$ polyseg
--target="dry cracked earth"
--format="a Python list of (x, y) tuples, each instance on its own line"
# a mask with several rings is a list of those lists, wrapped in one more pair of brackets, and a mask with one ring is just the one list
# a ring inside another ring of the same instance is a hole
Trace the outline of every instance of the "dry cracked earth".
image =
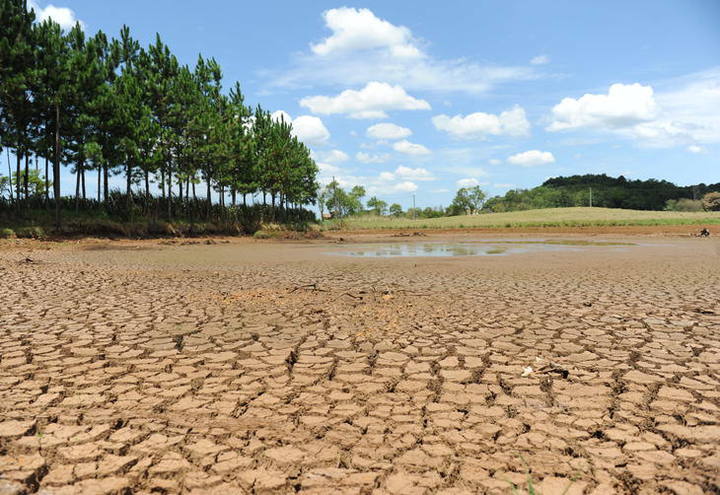
[(720, 243), (712, 239), (650, 239), (646, 245), (540, 252), (498, 257), (361, 259), (326, 254), (345, 247), (333, 244), (260, 243), (246, 240), (214, 245), (172, 245), (157, 243), (2, 244), (0, 257), (0, 494), (235, 493), (512, 493), (511, 483), (523, 493), (530, 478), (540, 494), (720, 494)]

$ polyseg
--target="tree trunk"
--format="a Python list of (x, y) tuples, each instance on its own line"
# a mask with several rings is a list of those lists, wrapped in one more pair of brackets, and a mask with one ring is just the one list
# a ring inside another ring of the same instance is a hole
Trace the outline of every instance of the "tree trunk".
[(150, 196), (149, 185), (149, 171), (146, 170), (145, 173), (145, 194), (146, 198), (149, 198)]
[(29, 196), (29, 153), (25, 155), (25, 172), (23, 182), (24, 180), (24, 193), (26, 200)]
[(172, 169), (168, 169), (167, 186), (168, 191), (167, 212), (167, 217), (170, 221), (172, 217), (172, 211), (171, 207), (172, 199)]
[(104, 164), (103, 167), (103, 201), (106, 202), (108, 201), (109, 190), (108, 181), (108, 174), (109, 176), (108, 168), (106, 164)]
[(9, 148), (6, 148), (6, 152), (9, 177), (8, 175), (9, 183), (9, 189), (10, 199), (12, 203), (14, 200), (13, 186), (12, 177), (12, 169), (10, 161)]
[(161, 167), (161, 178), (160, 182), (161, 188), (162, 198), (166, 198), (165, 189), (165, 171), (164, 167)]
[(22, 155), (19, 146), (16, 150), (16, 195), (19, 201), (21, 197), (21, 169)]
[(60, 213), (60, 202), (61, 198), (60, 179), (60, 110), (59, 103), (56, 103), (55, 108), (56, 112), (55, 145), (55, 160), (53, 166), (53, 180), (54, 196), (56, 216), (56, 223), (59, 228), (61, 220)]
[(81, 182), (81, 173), (79, 165), (79, 163), (76, 168), (76, 178), (75, 201), (75, 207), (76, 213), (79, 209), (80, 192)]
[(206, 219), (209, 219), (210, 217), (212, 205), (211, 198), (211, 182), (210, 177), (207, 177), (206, 180), (206, 201), (207, 205), (206, 208)]
[(49, 202), (49, 160), (47, 156), (45, 156), (45, 197), (46, 203)]
[(81, 170), (82, 193), (82, 198), (84, 201), (87, 197), (86, 192), (86, 172), (84, 164), (84, 158), (81, 162), (82, 165)]
[(98, 202), (101, 202), (101, 194), (102, 190), (101, 185), (102, 172), (101, 167), (98, 167), (97, 186), (97, 198)]
[(133, 202), (132, 193), (131, 186), (132, 188), (132, 168), (129, 162), (126, 166), (126, 203), (129, 216), (132, 217), (131, 211), (131, 207)]
[(236, 206), (237, 192), (235, 188), (233, 187), (231, 190), (232, 206), (234, 207)]

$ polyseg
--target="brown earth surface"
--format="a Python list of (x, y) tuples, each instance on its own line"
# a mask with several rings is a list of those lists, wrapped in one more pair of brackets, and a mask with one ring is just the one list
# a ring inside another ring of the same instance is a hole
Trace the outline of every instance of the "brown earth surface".
[[(638, 243), (632, 246), (578, 246), (508, 255), (447, 258), (356, 258), (338, 255), (362, 243), (409, 241), (377, 234), (347, 243), (332, 241), (280, 243), (245, 240), (184, 241), (92, 241), (53, 243), (2, 241), (0, 252), (0, 494), (233, 493), (511, 493), (511, 484), (524, 485), (530, 477), (541, 494), (720, 494), (720, 243), (717, 239), (611, 236), (569, 238)], [(431, 234), (419, 242), (470, 241), (479, 234)]]

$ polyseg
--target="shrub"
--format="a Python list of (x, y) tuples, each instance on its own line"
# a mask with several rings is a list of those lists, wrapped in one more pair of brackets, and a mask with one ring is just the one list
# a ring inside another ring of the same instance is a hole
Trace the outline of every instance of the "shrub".
[(695, 200), (684, 198), (676, 200), (667, 200), (665, 207), (665, 211), (689, 211), (687, 212), (703, 211), (703, 204), (702, 200)]
[(23, 238), (42, 239), (46, 238), (44, 230), (40, 227), (25, 227), (17, 229), (16, 233), (17, 237)]
[(174, 236), (177, 235), (177, 232), (173, 225), (167, 222), (159, 221), (152, 221), (148, 226), (148, 233), (151, 235)]
[(703, 206), (706, 211), (720, 211), (720, 192), (712, 192), (705, 195), (702, 200)]
[(11, 239), (16, 237), (15, 233), (12, 229), (8, 228), (3, 228), (5, 229), (0, 229), (0, 239)]

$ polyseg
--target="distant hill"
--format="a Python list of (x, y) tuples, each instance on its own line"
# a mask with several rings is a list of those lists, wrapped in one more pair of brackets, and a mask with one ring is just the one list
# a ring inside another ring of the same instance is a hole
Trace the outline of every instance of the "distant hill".
[(708, 192), (720, 191), (720, 183), (712, 184), (699, 184), (687, 186), (678, 186), (668, 181), (652, 179), (646, 180), (627, 180), (624, 176), (614, 177), (588, 174), (553, 178), (547, 180), (540, 186), (530, 189), (518, 189), (509, 191), (503, 196), (498, 196), (488, 199), (483, 210), (498, 212), (558, 207), (589, 206), (592, 193), (592, 205), (598, 207), (640, 210), (664, 210), (669, 200), (678, 200), (683, 199), (698, 200)]

